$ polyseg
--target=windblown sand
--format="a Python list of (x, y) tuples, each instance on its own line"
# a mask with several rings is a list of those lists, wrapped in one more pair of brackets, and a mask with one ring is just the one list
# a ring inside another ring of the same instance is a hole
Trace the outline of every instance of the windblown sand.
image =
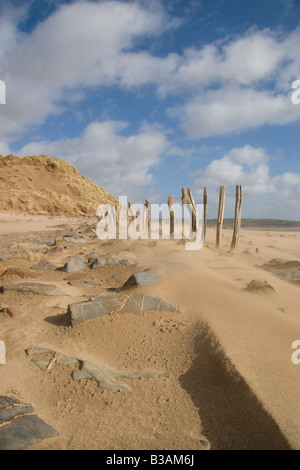
[[(292, 363), (292, 343), (300, 338), (299, 283), (296, 278), (287, 280), (261, 267), (272, 260), (300, 261), (300, 232), (242, 230), (240, 243), (235, 253), (229, 253), (232, 231), (224, 229), (220, 251), (215, 249), (215, 229), (208, 229), (206, 246), (201, 251), (185, 251), (183, 243), (174, 240), (101, 242), (94, 233), (96, 219), (14, 215), (7, 214), (0, 215), (0, 255), (6, 255), (5, 266), (29, 269), (41, 259), (46, 259), (59, 268), (72, 256), (79, 255), (87, 259), (94, 253), (109, 256), (123, 252), (133, 253), (137, 258), (138, 268), (115, 265), (92, 270), (88, 266), (79, 274), (93, 286), (86, 288), (70, 286), (61, 271), (41, 271), (34, 281), (55, 284), (69, 296), (48, 297), (11, 291), (0, 294), (0, 306), (12, 306), (23, 314), (14, 318), (0, 312), (0, 339), (6, 342), (7, 364), (0, 366), (0, 395), (13, 395), (34, 406), (38, 415), (60, 433), (59, 437), (45, 440), (29, 449), (99, 449), (120, 450), (143, 449), (157, 450), (238, 449), (300, 449), (300, 366)], [(107, 294), (107, 288), (121, 286), (135, 270), (141, 271), (148, 268), (157, 269), (161, 277), (161, 283), (134, 288), (130, 292), (154, 296), (182, 307), (182, 312), (147, 312), (141, 315), (114, 313), (72, 327), (67, 312), (68, 305), (102, 293)], [(119, 380), (131, 389), (131, 393), (112, 393), (98, 387), (95, 381), (73, 381), (70, 368), (57, 365), (43, 372), (33, 364), (24, 352), (30, 345), (53, 349), (67, 355), (97, 362), (128, 371), (149, 371), (155, 373), (155, 378), (125, 379)], [(21, 243), (34, 243), (41, 237), (55, 238), (62, 251), (50, 252), (53, 246), (37, 249), (28, 249)], [(267, 281), (275, 290), (250, 291), (245, 288), (254, 279)], [(87, 244), (78, 244), (58, 239), (65, 235), (88, 237)], [(19, 276), (0, 276), (0, 285), (24, 282)]]

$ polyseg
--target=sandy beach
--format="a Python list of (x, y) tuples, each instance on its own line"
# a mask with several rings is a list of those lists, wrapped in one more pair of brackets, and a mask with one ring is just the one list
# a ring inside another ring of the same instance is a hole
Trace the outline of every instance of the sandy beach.
[[(1, 366), (0, 396), (12, 396), (34, 406), (37, 415), (60, 434), (33, 445), (28, 449), (170, 450), (243, 449), (300, 449), (299, 365), (292, 363), (292, 342), (300, 339), (299, 294), (300, 232), (284, 231), (242, 230), (239, 245), (234, 253), (229, 251), (232, 233), (229, 229), (223, 231), (221, 249), (215, 250), (215, 228), (208, 228), (205, 248), (198, 251), (187, 251), (180, 240), (122, 240), (100, 241), (95, 234), (96, 219), (91, 217), (16, 216), (6, 213), (0, 217), (1, 286), (10, 286), (26, 282), (50, 284), (59, 288), (64, 295), (47, 296), (4, 289), (0, 296), (0, 339), (6, 343), (6, 364)], [(131, 275), (148, 269), (156, 271), (160, 282), (132, 287), (125, 292), (126, 299), (133, 295), (151, 296), (180, 307), (179, 311), (151, 310), (138, 314), (117, 309), (104, 316), (72, 325), (68, 308), (70, 304), (89, 300), (91, 296), (107, 295), (120, 297), (124, 294), (111, 291), (122, 286)], [(66, 356), (96, 363), (120, 370), (151, 373), (150, 377), (116, 379), (130, 393), (112, 392), (99, 386), (95, 380), (72, 380), (72, 366), (53, 361), (46, 370), (40, 370), (25, 351), (32, 347), (46, 348)], [(72, 283), (64, 270), (37, 270), (31, 268), (43, 259), (61, 269), (69, 259), (76, 256), (83, 258), (86, 264)], [(91, 270), (91, 258), (97, 256), (135, 260), (135, 265), (111, 264)], [(24, 278), (17, 270), (5, 272), (9, 267), (36, 273), (34, 278)], [(264, 288), (257, 282), (252, 289), (246, 287), (254, 280), (264, 280), (270, 287)], [(19, 315), (9, 315), (8, 306), (18, 310)]]

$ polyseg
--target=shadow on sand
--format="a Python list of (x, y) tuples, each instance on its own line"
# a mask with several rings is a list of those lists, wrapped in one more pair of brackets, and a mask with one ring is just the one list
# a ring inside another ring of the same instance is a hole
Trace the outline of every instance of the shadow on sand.
[(250, 388), (226, 356), (207, 325), (200, 325), (199, 333), (195, 338), (195, 352), (196, 356), (190, 369), (179, 378), (181, 385), (190, 395), (195, 405), (198, 409), (204, 434), (210, 443), (212, 450), (291, 450), (291, 447), (274, 420), (263, 407)]

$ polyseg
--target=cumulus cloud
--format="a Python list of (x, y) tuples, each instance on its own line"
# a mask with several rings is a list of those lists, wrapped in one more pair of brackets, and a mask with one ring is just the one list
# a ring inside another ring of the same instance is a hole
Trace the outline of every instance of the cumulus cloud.
[(15, 135), (25, 130), (29, 125), (41, 123), (49, 114), (61, 111), (58, 103), (63, 99), (65, 91), (80, 87), (100, 85), (104, 86), (116, 84), (119, 77), (119, 59), (126, 50), (134, 47), (137, 38), (158, 34), (162, 29), (167, 28), (167, 22), (162, 10), (143, 7), (137, 3), (126, 3), (114, 1), (100, 3), (84, 2), (63, 5), (29, 34), (23, 34), (21, 42), (17, 40), (17, 33), (13, 21), (8, 18), (1, 34), (4, 38), (4, 52), (7, 58), (5, 64), (0, 67), (1, 78), (7, 82), (7, 105), (5, 111), (0, 117), (0, 132), (2, 136)]
[(299, 200), (300, 192), (300, 174), (289, 172), (274, 176), (270, 173), (270, 158), (264, 148), (257, 148), (247, 145), (240, 148), (234, 148), (220, 159), (213, 160), (209, 165), (195, 174), (194, 189), (197, 199), (201, 201), (203, 186), (207, 186), (210, 202), (211, 217), (216, 216), (218, 205), (218, 193), (220, 185), (224, 185), (226, 189), (226, 217), (233, 217), (234, 208), (235, 186), (241, 184), (243, 189), (244, 197), (244, 208), (248, 213), (248, 217), (275, 218), (288, 218), (296, 221), (300, 216)]
[(63, 158), (78, 168), (85, 176), (90, 178), (98, 184), (117, 196), (123, 194), (136, 198), (143, 192), (144, 188), (154, 183), (154, 179), (150, 169), (159, 164), (162, 155), (169, 147), (169, 143), (164, 134), (153, 126), (145, 125), (135, 134), (129, 135), (122, 134), (127, 128), (127, 123), (119, 121), (91, 122), (79, 137), (73, 138), (65, 138), (52, 142), (47, 141), (33, 142), (26, 145), (16, 153), (22, 156), (40, 154), (50, 155), (54, 157)]

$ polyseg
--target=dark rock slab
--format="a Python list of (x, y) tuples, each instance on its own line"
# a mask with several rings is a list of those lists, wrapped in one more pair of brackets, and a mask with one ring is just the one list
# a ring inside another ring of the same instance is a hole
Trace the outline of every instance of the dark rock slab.
[(89, 242), (89, 240), (81, 237), (82, 238), (77, 238), (70, 236), (64, 236), (63, 239), (68, 242), (79, 244), (84, 244)]
[(22, 402), (18, 399), (14, 397), (10, 397), (0, 396), (0, 450), (20, 450), (25, 449), (46, 439), (58, 436), (58, 432), (34, 414), (34, 408), (30, 405)]
[(124, 284), (124, 285), (120, 287), (115, 289), (113, 288), (110, 290), (114, 290), (117, 292), (135, 287), (144, 286), (144, 285), (153, 284), (159, 283), (160, 281), (157, 271), (153, 270), (146, 270), (146, 271), (135, 273), (132, 274), (129, 278)]
[(112, 313), (121, 311), (125, 313), (140, 314), (150, 310), (159, 311), (179, 312), (182, 307), (168, 303), (161, 299), (140, 294), (142, 295), (134, 295), (130, 298), (129, 296), (109, 296), (105, 295), (95, 296), (91, 296), (90, 300), (68, 305), (68, 313), (71, 318), (71, 322), (72, 326), (93, 319), (108, 315)]
[(64, 271), (70, 274), (73, 273), (83, 270), (85, 267), (84, 259), (80, 257), (73, 257), (64, 265), (63, 270)]
[(96, 269), (104, 266), (111, 265), (123, 265), (132, 267), (135, 266), (135, 262), (127, 259), (122, 259), (111, 257), (99, 257), (92, 262), (91, 267), (92, 269)]
[(156, 311), (164, 311), (177, 312), (181, 311), (181, 307), (168, 303), (161, 299), (144, 295), (135, 295), (130, 298), (126, 307), (126, 311), (129, 313), (139, 314), (144, 313), (151, 310)]
[(13, 291), (17, 291), (23, 294), (27, 294), (31, 293), (39, 295), (54, 296), (64, 296), (69, 295), (59, 289), (57, 286), (49, 284), (35, 283), (20, 283), (22, 284), (9, 285), (5, 285), (0, 288), (0, 292)]
[[(123, 371), (113, 367), (89, 361), (78, 359), (74, 357), (69, 357), (57, 352), (53, 356), (53, 364), (60, 364), (64, 366), (71, 366), (75, 367), (71, 375), (74, 380), (96, 380), (99, 388), (104, 388), (109, 391), (115, 393), (119, 392), (128, 393), (132, 390), (127, 387), (119, 383), (114, 379), (119, 378), (137, 379), (138, 378), (152, 378), (156, 375), (147, 371)], [(41, 348), (29, 348), (33, 357), (32, 362), (40, 368), (41, 368), (38, 362), (41, 362)], [(44, 356), (45, 356), (44, 362), (47, 362), (48, 354), (49, 350), (45, 350)], [(35, 356), (39, 358), (39, 360), (35, 360)], [(36, 354), (32, 354), (32, 352), (36, 351)]]
[(57, 269), (57, 267), (53, 264), (50, 262), (46, 260), (41, 260), (30, 269), (33, 269), (42, 271), (47, 270), (52, 270), (52, 271)]
[(93, 300), (87, 301), (71, 304), (68, 307), (68, 312), (71, 317), (72, 326), (86, 321), (106, 315), (109, 315), (112, 311), (116, 311), (120, 309), (123, 305), (126, 300), (126, 297), (109, 296), (103, 295), (98, 297), (93, 298)]
[(275, 258), (261, 266), (264, 269), (272, 273), (281, 279), (290, 282), (300, 285), (300, 261), (296, 260), (288, 260), (280, 259)]
[(39, 243), (46, 244), (51, 244), (55, 243), (55, 239), (49, 238), (38, 238), (35, 240)]
[(143, 377), (150, 378), (156, 376), (152, 373), (148, 372), (127, 372), (101, 364), (99, 364), (89, 361), (81, 361), (79, 370), (73, 371), (72, 376), (74, 380), (82, 380), (93, 379), (97, 381), (99, 388), (104, 388), (111, 392), (115, 393), (120, 392), (126, 393), (130, 393), (131, 390), (127, 387), (118, 383), (113, 379), (118, 378), (125, 378), (134, 379)]

